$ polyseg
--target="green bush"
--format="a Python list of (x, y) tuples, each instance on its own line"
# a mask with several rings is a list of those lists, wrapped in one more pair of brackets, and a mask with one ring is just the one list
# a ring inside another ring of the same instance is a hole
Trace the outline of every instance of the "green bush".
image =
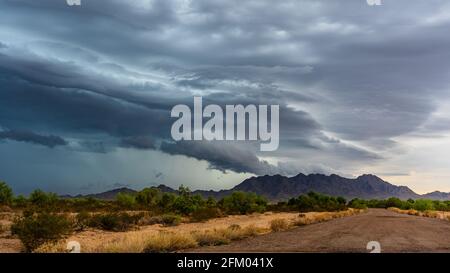
[(444, 202), (436, 200), (434, 200), (433, 203), (433, 208), (434, 210), (443, 211), (448, 211), (449, 208), (447, 204)]
[(318, 193), (313, 192), (309, 192), (309, 193), (305, 195), (301, 195), (297, 198), (292, 198), (288, 201), (287, 206), (291, 208), (302, 212), (313, 211), (336, 211), (343, 210), (347, 208), (345, 198), (341, 197), (334, 197)]
[(361, 209), (366, 209), (368, 206), (366, 201), (356, 198), (350, 201), (348, 205), (350, 208)]
[(136, 202), (140, 205), (147, 207), (151, 207), (150, 208), (155, 206), (160, 202), (162, 198), (162, 194), (160, 190), (156, 188), (145, 188), (136, 194)]
[(205, 206), (206, 205), (206, 201), (199, 195), (192, 195), (192, 194), (189, 188), (182, 185), (181, 185), (178, 190), (179, 194), (174, 201), (172, 205), (173, 210), (178, 213), (185, 215), (188, 215), (200, 208)]
[(134, 195), (123, 193), (118, 193), (116, 196), (116, 201), (120, 208), (125, 209), (131, 209), (135, 207), (136, 203), (136, 199)]
[(12, 203), (13, 199), (13, 194), (12, 190), (5, 182), (1, 181), (0, 182), (0, 205), (9, 205)]
[(166, 215), (162, 215), (161, 218), (162, 224), (165, 226), (175, 226), (180, 224), (181, 222), (181, 218), (179, 215), (171, 214), (164, 214)]
[(255, 193), (251, 193), (241, 192), (237, 191), (232, 193), (231, 195), (227, 196), (220, 200), (218, 204), (223, 210), (229, 214), (246, 214), (256, 212), (264, 212), (267, 206), (267, 201), (264, 197), (256, 195)]
[(403, 206), (403, 201), (398, 198), (394, 197), (392, 197), (386, 200), (386, 206), (387, 208), (391, 207), (402, 208)]
[(81, 211), (83, 212), (78, 213), (75, 218), (75, 226), (77, 230), (77, 231), (81, 231), (85, 229), (89, 226), (89, 224), (92, 219), (91, 214), (85, 211)]
[(57, 204), (59, 197), (54, 193), (47, 193), (39, 189), (37, 189), (31, 193), (29, 197), (29, 201), (38, 209), (47, 209), (51, 208)]
[(420, 200), (416, 200), (413, 207), (414, 209), (419, 211), (432, 210), (434, 209), (433, 202), (434, 201), (423, 199), (418, 199)]
[(191, 220), (195, 222), (201, 222), (206, 221), (213, 218), (217, 218), (222, 216), (222, 213), (220, 209), (213, 207), (206, 207), (198, 209), (191, 214)]
[(128, 230), (133, 226), (138, 224), (140, 219), (145, 215), (141, 214), (134, 214), (134, 215), (123, 212), (120, 213), (115, 212), (111, 213), (107, 213), (97, 214), (91, 217), (91, 218), (88, 222), (88, 226), (91, 227), (109, 231), (124, 231)]
[(54, 243), (63, 238), (63, 237), (71, 232), (71, 222), (63, 215), (44, 213), (40, 213), (36, 214), (31, 212), (25, 212), (23, 216), (15, 219), (11, 228), (12, 234), (18, 236), (22, 243), (26, 252), (32, 252), (44, 243)]
[(105, 200), (101, 200), (90, 197), (86, 197), (88, 198), (80, 198), (66, 199), (62, 200), (64, 203), (64, 207), (69, 210), (74, 211), (82, 212), (85, 211), (100, 211), (109, 210), (113, 209), (113, 202), (111, 201)]
[(157, 205), (162, 211), (167, 212), (168, 212), (175, 210), (173, 209), (176, 198), (177, 200), (177, 195), (173, 193), (163, 193), (160, 200), (157, 201)]
[(26, 207), (28, 203), (28, 201), (23, 195), (20, 195), (16, 196), (13, 200), (13, 204), (15, 207), (22, 208)]

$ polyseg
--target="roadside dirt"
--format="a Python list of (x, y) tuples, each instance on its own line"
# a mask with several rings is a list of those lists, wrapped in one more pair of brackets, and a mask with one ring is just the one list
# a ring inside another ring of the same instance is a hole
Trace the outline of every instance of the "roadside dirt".
[[(370, 209), (365, 213), (296, 228), (285, 231), (270, 233), (247, 239), (233, 242), (228, 245), (201, 248), (189, 250), (191, 252), (370, 252), (366, 248), (368, 241), (378, 241), (381, 245), (381, 252), (450, 252), (450, 221), (402, 214), (382, 209)], [(97, 231), (87, 231), (76, 235), (71, 238), (81, 241), (86, 245), (94, 247), (99, 243), (117, 239), (127, 233), (135, 233), (142, 235), (163, 230), (177, 230), (182, 229), (186, 231), (226, 227), (233, 223), (238, 223), (243, 226), (253, 224), (257, 226), (266, 227), (271, 219), (277, 218), (292, 219), (297, 217), (298, 213), (288, 213), (274, 214), (268, 213), (259, 215), (245, 216), (233, 216), (212, 220), (205, 223), (183, 224), (177, 227), (163, 228), (158, 225), (143, 227), (139, 230), (122, 233), (117, 233)], [(3, 230), (0, 234), (0, 253), (20, 251), (21, 245), (18, 239), (11, 238), (8, 231)], [(10, 221), (1, 221), (3, 225), (7, 225)]]
[[(226, 228), (233, 224), (237, 224), (242, 227), (246, 227), (252, 225), (259, 228), (269, 228), (271, 219), (283, 219), (290, 221), (298, 217), (298, 213), (277, 213), (267, 212), (262, 214), (257, 213), (250, 215), (236, 215), (220, 218), (212, 219), (204, 223), (184, 223), (180, 225), (171, 227), (164, 227), (160, 225), (156, 225), (142, 226), (135, 230), (124, 232), (112, 232), (97, 230), (88, 230), (74, 234), (65, 240), (61, 241), (62, 249), (65, 249), (65, 246), (68, 241), (78, 241), (82, 246), (83, 251), (92, 252), (108, 242), (113, 242), (121, 239), (128, 235), (134, 235), (138, 237), (144, 238), (149, 235), (157, 233), (161, 231), (180, 232), (187, 232), (217, 229)], [(19, 239), (10, 237), (10, 231), (0, 230), (0, 253), (17, 252), (21, 252), (21, 243)], [(8, 221), (0, 220), (0, 225), (5, 226), (9, 226), (14, 215), (12, 217), (3, 217), (8, 219)], [(311, 212), (311, 216), (321, 213)]]
[(296, 228), (287, 231), (272, 233), (234, 242), (228, 245), (201, 248), (190, 251), (195, 252), (370, 252), (366, 248), (368, 241), (379, 241), (382, 252), (450, 252), (450, 221), (400, 214), (385, 209), (370, 209), (366, 213)]

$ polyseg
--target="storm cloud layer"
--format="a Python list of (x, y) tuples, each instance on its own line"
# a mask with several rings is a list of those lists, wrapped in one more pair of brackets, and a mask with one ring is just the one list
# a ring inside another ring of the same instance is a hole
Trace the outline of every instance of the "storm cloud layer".
[[(450, 5), (445, 1), (384, 1), (382, 6), (370, 6), (363, 0), (321, 1), (313, 0), (272, 2), (268, 1), (109, 0), (83, 1), (81, 6), (69, 6), (63, 1), (0, 0), (0, 151), (30, 163), (29, 176), (15, 176), (5, 158), (0, 156), (0, 177), (25, 192), (39, 186), (51, 189), (56, 184), (66, 184), (69, 192), (78, 190), (74, 177), (82, 171), (85, 185), (101, 180), (99, 190), (115, 183), (133, 183), (129, 181), (117, 181), (107, 170), (109, 166), (125, 173), (147, 166), (155, 166), (151, 173), (133, 176), (133, 181), (153, 183), (156, 178), (167, 184), (185, 183), (195, 188), (222, 188), (220, 184), (211, 187), (211, 177), (237, 181), (240, 176), (275, 174), (294, 175), (301, 171), (356, 175), (366, 172), (393, 174), (432, 173), (433, 169), (417, 169), (421, 155), (409, 155), (426, 141), (430, 145), (446, 139), (450, 126), (449, 102), (450, 42)], [(170, 109), (180, 103), (192, 105), (194, 95), (201, 95), (205, 104), (280, 104), (280, 148), (275, 152), (261, 153), (256, 142), (173, 142), (170, 136)], [(181, 174), (186, 171), (206, 175), (204, 181), (177, 181), (171, 172)], [(53, 177), (34, 164), (39, 159), (66, 171)], [(102, 154), (104, 173), (92, 172), (94, 154)], [(160, 163), (173, 165), (172, 171), (162, 174)], [(49, 150), (44, 158), (29, 144)], [(26, 171), (26, 167), (16, 165), (16, 172)], [(188, 170), (182, 168), (183, 163), (195, 166)], [(411, 178), (408, 183), (420, 183), (419, 178)], [(151, 159), (145, 159), (145, 154), (152, 154)]]

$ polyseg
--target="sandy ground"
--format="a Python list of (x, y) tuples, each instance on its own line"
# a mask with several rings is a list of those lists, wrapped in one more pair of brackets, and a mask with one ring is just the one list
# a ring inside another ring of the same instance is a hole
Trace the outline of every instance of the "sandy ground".
[(12, 222), (13, 217), (14, 219), (14, 213), (0, 212), (0, 253), (12, 253), (19, 252), (21, 248), (21, 244), (19, 240), (11, 237), (10, 234), (9, 228)]
[[(148, 235), (155, 234), (161, 231), (186, 232), (208, 230), (226, 228), (233, 224), (238, 224), (243, 228), (252, 225), (263, 228), (269, 228), (271, 220), (281, 218), (289, 221), (298, 217), (298, 213), (274, 213), (269, 212), (262, 214), (243, 215), (229, 216), (210, 220), (203, 223), (185, 223), (172, 227), (164, 227), (160, 225), (141, 226), (136, 230), (124, 232), (110, 232), (98, 230), (90, 230), (77, 233), (67, 238), (66, 242), (73, 241), (79, 242), (83, 250), (88, 252), (95, 251), (98, 247), (107, 243), (119, 240), (130, 234), (135, 234), (143, 237)], [(7, 232), (0, 234), (0, 253), (9, 252), (20, 252), (21, 246), (19, 239), (11, 239)], [(316, 213), (307, 213), (311, 215)]]
[(370, 209), (367, 213), (361, 214), (297, 228), (286, 231), (267, 234), (256, 237), (234, 242), (228, 245), (213, 247), (208, 247), (192, 250), (194, 252), (369, 252), (366, 248), (368, 241), (379, 241), (382, 252), (450, 252), (450, 222), (445, 220), (400, 214), (385, 209)]
[[(336, 219), (326, 222), (299, 227), (284, 231), (266, 234), (221, 246), (213, 247), (206, 247), (190, 250), (194, 252), (368, 252), (366, 246), (369, 241), (380, 241), (382, 252), (450, 252), (450, 222), (445, 220), (401, 214), (392, 211), (380, 209), (369, 209), (368, 212), (343, 218)], [(116, 241), (130, 234), (135, 234), (138, 238), (162, 231), (181, 231), (186, 232), (226, 228), (233, 224), (237, 224), (243, 227), (253, 225), (263, 228), (268, 228), (271, 220), (281, 218), (289, 221), (298, 218), (298, 213), (266, 213), (246, 216), (230, 216), (211, 220), (204, 223), (187, 223), (174, 227), (163, 227), (159, 225), (145, 226), (133, 231), (123, 232), (110, 232), (95, 230), (84, 231), (70, 236), (66, 241), (78, 241), (83, 246), (85, 251), (92, 251), (103, 244)], [(0, 228), (0, 253), (11, 252), (19, 252), (21, 248), (20, 240), (11, 237), (6, 227), (11, 223), (9, 217), (0, 217), (0, 225), (4, 228)], [(308, 213), (312, 216), (316, 213)]]

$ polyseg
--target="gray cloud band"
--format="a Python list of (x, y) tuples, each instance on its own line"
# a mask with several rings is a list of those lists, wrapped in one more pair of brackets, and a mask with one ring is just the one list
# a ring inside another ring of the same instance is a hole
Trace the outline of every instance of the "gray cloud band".
[[(196, 1), (186, 6), (177, 1), (155, 1), (148, 5), (141, 1), (84, 1), (78, 10), (49, 0), (37, 1), (0, 1), (0, 108), (0, 125), (13, 130), (28, 130), (80, 142), (86, 150), (107, 152), (119, 148), (146, 150), (157, 149), (169, 154), (179, 154), (208, 161), (213, 169), (262, 174), (281, 170), (277, 164), (264, 160), (256, 144), (236, 145), (234, 156), (219, 145), (210, 144), (202, 151), (198, 144), (172, 143), (170, 111), (173, 105), (182, 104), (191, 105), (193, 96), (200, 94), (205, 103), (218, 105), (223, 108), (227, 105), (280, 105), (279, 149), (270, 154), (274, 162), (299, 160), (322, 162), (327, 157), (326, 166), (336, 168), (346, 163), (369, 162), (389, 156), (389, 151), (379, 149), (380, 142), (389, 143), (390, 149), (398, 144), (393, 138), (416, 132), (423, 134), (446, 131), (441, 122), (438, 129), (433, 120), (438, 98), (446, 93), (448, 64), (442, 60), (447, 59), (450, 40), (444, 34), (450, 23), (435, 16), (438, 12), (432, 7), (449, 8), (440, 1), (431, 1), (426, 5), (418, 2), (402, 1), (383, 3), (383, 9), (402, 9), (403, 13), (377, 13), (362, 1), (290, 1), (274, 6), (271, 1), (261, 1), (258, 5), (240, 1)], [(243, 167), (237, 167), (238, 156), (256, 164), (240, 162)], [(290, 165), (290, 173), (299, 170)], [(11, 39), (10, 29), (14, 31), (15, 39)], [(42, 139), (33, 143), (46, 145)], [(91, 137), (102, 141), (90, 142)], [(43, 20), (32, 20), (36, 16)]]

